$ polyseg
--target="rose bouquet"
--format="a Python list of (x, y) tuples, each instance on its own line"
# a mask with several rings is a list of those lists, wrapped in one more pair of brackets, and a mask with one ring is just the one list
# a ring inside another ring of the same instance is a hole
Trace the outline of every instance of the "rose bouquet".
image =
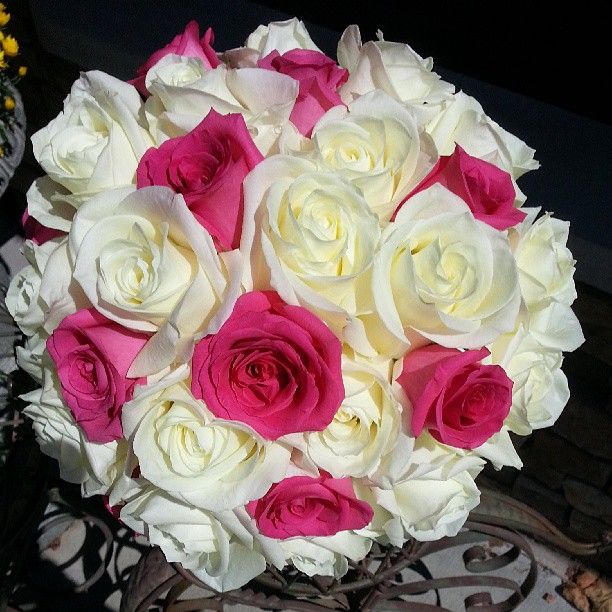
[(202, 37), (195, 22), (142, 65), (132, 83), (92, 70), (76, 80), (59, 116), (32, 137), (34, 153), (46, 173), (29, 190), (26, 253), (30, 263), (12, 282), (6, 302), (27, 339), (17, 351), (19, 364), (42, 384), (24, 399), (42, 450), (58, 460), (62, 478), (82, 485), (83, 496), (102, 495), (119, 518), (214, 590), (236, 589), (271, 566), (291, 565), (309, 575), (343, 576), (349, 564), (366, 556), (374, 540), (386, 546), (456, 535), (480, 497), (474, 478), (487, 460), (497, 467), (522, 465), (508, 433), (523, 435), (554, 423), (570, 396), (561, 367), (563, 352), (576, 349), (584, 339), (572, 310), (574, 261), (566, 246), (568, 224), (525, 204), (515, 179), (538, 166), (532, 150), (489, 118), (477, 101), (441, 79), (409, 46), (382, 40), (362, 43), (357, 26), (348, 27), (339, 42), (337, 63), (318, 49), (297, 19), (258, 27), (243, 47), (218, 53), (210, 29)]

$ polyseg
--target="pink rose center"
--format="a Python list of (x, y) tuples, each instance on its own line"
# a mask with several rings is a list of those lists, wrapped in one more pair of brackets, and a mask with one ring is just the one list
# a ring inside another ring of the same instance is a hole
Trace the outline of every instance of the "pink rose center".
[(261, 382), (265, 382), (276, 377), (277, 370), (274, 365), (268, 362), (262, 362), (258, 361), (253, 363), (249, 363), (246, 368), (246, 371), (249, 377), (254, 381)]
[(298, 516), (302, 516), (307, 510), (306, 505), (303, 500), (297, 500), (299, 501), (292, 502), (289, 507), (290, 507), (290, 511), (294, 514)]
[(260, 350), (245, 354), (239, 351), (230, 364), (230, 383), (235, 397), (251, 407), (257, 409), (263, 408), (275, 400), (282, 391), (288, 389), (291, 385), (291, 377), (286, 368), (281, 362), (280, 358), (271, 351)]
[(169, 178), (169, 182), (178, 192), (187, 194), (198, 191), (209, 185), (222, 176), (223, 172), (228, 166), (231, 159), (231, 152), (227, 146), (217, 140), (212, 140), (208, 143), (211, 150), (200, 151), (188, 154), (181, 154)]
[(465, 426), (476, 423), (482, 416), (483, 412), (486, 408), (494, 399), (494, 394), (490, 385), (480, 384), (475, 384), (469, 391), (463, 401), (460, 419), (461, 424)]
[(68, 356), (68, 381), (73, 391), (85, 396), (98, 395), (104, 395), (108, 387), (109, 382), (107, 373), (103, 365), (100, 361), (92, 359), (91, 349), (84, 346), (81, 350), (77, 350)]

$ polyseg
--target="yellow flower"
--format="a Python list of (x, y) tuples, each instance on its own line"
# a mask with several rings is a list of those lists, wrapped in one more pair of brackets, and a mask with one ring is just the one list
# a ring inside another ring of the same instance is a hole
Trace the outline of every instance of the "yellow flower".
[(11, 96), (7, 96), (4, 101), (4, 105), (6, 110), (9, 111), (13, 111), (15, 107), (15, 100)]
[(28, 70), (27, 66), (20, 66), (18, 70), (18, 74), (20, 77), (24, 77), (27, 73), (27, 69)]
[(10, 14), (5, 12), (4, 10), (5, 6), (0, 4), (0, 27), (3, 27), (7, 25), (10, 19)]
[(7, 56), (12, 57), (16, 56), (19, 51), (19, 46), (17, 42), (13, 36), (7, 34), (2, 41), (2, 44), (4, 52)]
[(4, 149), (1, 145), (0, 147), (0, 158), (3, 157), (4, 157)]
[(0, 49), (0, 69), (2, 69), (6, 68), (8, 64), (7, 63), (5, 60), (5, 58), (4, 51)]

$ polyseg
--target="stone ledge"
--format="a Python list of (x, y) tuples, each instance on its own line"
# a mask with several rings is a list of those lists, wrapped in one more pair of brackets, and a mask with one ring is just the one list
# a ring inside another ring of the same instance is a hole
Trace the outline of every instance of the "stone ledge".
[(591, 517), (601, 520), (612, 527), (612, 497), (601, 491), (583, 482), (572, 479), (568, 479), (562, 484), (566, 499), (572, 507)]
[(524, 463), (524, 471), (552, 489), (560, 489), (565, 476), (575, 477), (599, 488), (605, 487), (612, 474), (612, 464), (592, 456), (589, 452), (575, 445), (575, 440), (568, 441), (556, 435), (550, 430), (534, 432), (531, 442), (526, 448), (519, 453)]
[(587, 452), (608, 461), (612, 461), (612, 453), (610, 415), (582, 401), (578, 397), (574, 397), (570, 404), (563, 412), (553, 427), (554, 432), (581, 448)]
[(566, 519), (566, 515), (569, 505), (565, 498), (560, 493), (552, 491), (526, 475), (520, 473), (515, 482), (512, 491), (514, 496), (538, 511), (558, 525), (564, 526)]
[(590, 542), (599, 540), (604, 532), (610, 529), (604, 522), (580, 512), (579, 510), (574, 509), (570, 512), (569, 521), (569, 525), (571, 534), (585, 541)]

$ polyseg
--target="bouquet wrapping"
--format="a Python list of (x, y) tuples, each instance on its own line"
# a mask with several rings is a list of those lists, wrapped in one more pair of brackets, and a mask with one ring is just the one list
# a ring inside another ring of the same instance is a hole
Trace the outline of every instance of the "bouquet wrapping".
[(456, 535), (480, 497), (474, 478), (485, 465), (521, 467), (509, 432), (522, 436), (553, 424), (570, 397), (562, 366), (563, 352), (575, 350), (584, 339), (572, 310), (574, 261), (566, 245), (569, 224), (526, 204), (516, 179), (539, 166), (532, 149), (489, 118), (477, 101), (446, 82), (410, 46), (379, 39), (363, 43), (357, 26), (347, 27), (338, 44), (337, 63), (319, 50), (297, 19), (257, 27), (241, 48), (218, 52), (210, 28), (202, 36), (195, 22), (149, 58), (130, 83), (98, 71), (84, 72), (73, 86), (58, 117), (32, 137), (34, 154), (46, 173), (28, 191), (25, 254), (30, 263), (11, 283), (6, 303), (27, 338), (17, 360), (42, 386), (24, 397), (42, 451), (58, 460), (62, 478), (81, 485), (83, 496), (102, 495), (114, 515), (216, 591), (239, 588), (271, 565), (280, 569), (289, 563), (307, 574), (340, 577), (377, 542), (398, 547), (411, 538), (424, 541)]

